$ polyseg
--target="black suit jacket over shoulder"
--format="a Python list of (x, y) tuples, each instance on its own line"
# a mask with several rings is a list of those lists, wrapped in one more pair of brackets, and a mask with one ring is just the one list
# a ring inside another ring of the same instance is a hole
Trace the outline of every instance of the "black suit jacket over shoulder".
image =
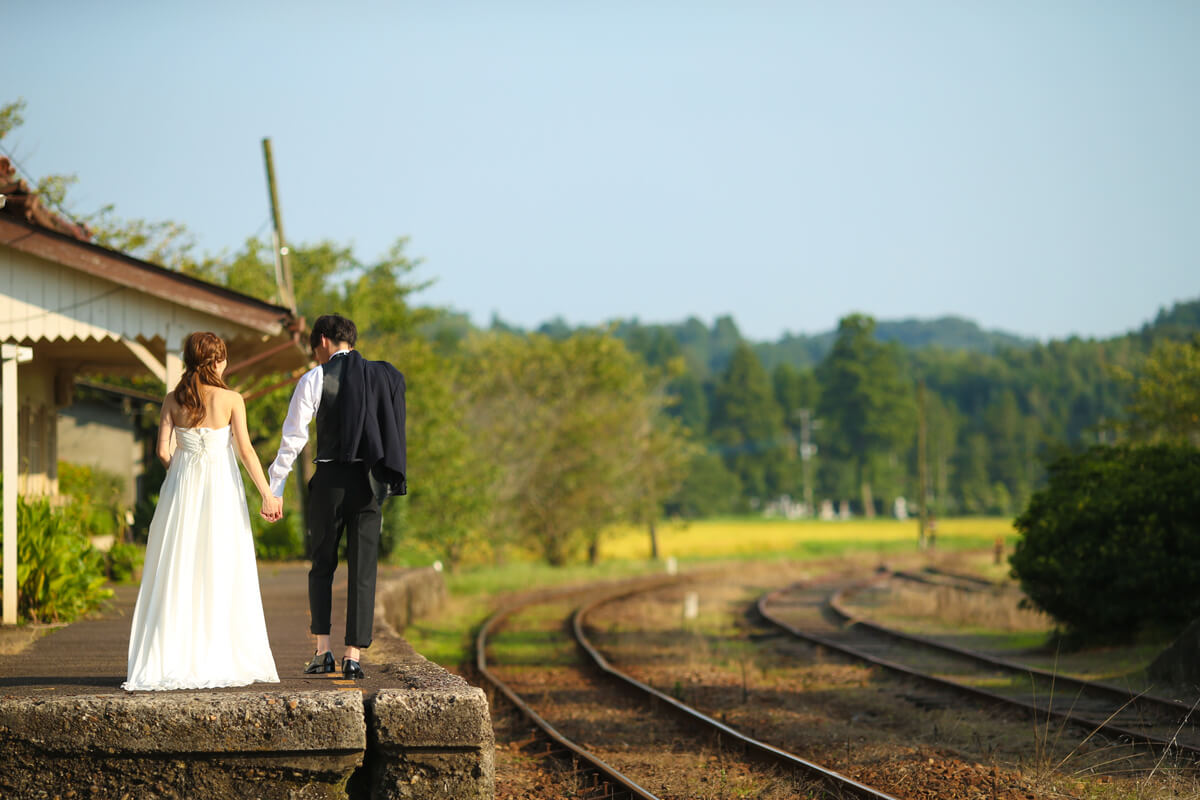
[(388, 362), (365, 360), (357, 350), (352, 350), (341, 358), (348, 358), (339, 397), (342, 437), (341, 461), (362, 461), (367, 465), (375, 482), (385, 487), (387, 496), (407, 494), (406, 467), (406, 419), (405, 398), (406, 384), (403, 374)]

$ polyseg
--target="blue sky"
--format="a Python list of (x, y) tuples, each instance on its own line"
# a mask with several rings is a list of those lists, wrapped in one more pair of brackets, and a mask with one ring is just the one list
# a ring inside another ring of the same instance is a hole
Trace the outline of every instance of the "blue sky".
[(1112, 335), (1139, 326), (1164, 306), (1200, 295), (1200, 4), (1188, 0), (1057, 2), (1053, 0), (838, 2), (515, 2), (213, 2), (202, 4), (12, 0), (0, 7), (0, 25), (7, 33), (0, 103), (24, 97), (26, 124), (2, 143), (33, 176), (75, 172), (70, 209), (82, 215), (112, 202), (121, 216), (183, 221), (207, 252), (233, 252), (247, 237), (270, 232), (260, 139), (272, 138), (286, 232), (291, 241), (351, 244), (369, 262), (402, 236), (434, 285), (416, 299), (530, 327), (558, 315), (574, 325), (635, 316), (649, 323), (730, 314), (751, 339), (825, 331), (852, 310), (888, 319), (959, 314), (988, 327), (1040, 338)]

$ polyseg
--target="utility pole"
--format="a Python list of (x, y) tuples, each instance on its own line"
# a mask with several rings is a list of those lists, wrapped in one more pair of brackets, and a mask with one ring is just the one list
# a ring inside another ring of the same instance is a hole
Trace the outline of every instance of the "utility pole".
[(289, 251), (285, 240), (277, 193), (270, 138), (264, 138), (262, 142), (273, 225), (274, 260), (276, 273), (276, 280), (281, 302), (292, 310), (293, 314), (297, 313), (289, 256)]
[(918, 454), (919, 529), (918, 544), (920, 550), (925, 550), (928, 544), (927, 535), (927, 474), (925, 392), (925, 383), (923, 378), (918, 380), (917, 393), (918, 442)]
[[(273, 225), (274, 259), (277, 285), (281, 303), (290, 308), (294, 317), (298, 314), (289, 259), (289, 251), (284, 237), (281, 213), (278, 201), (270, 138), (263, 138), (262, 143)], [(310, 461), (308, 457), (309, 449), (307, 443), (297, 456), (296, 464), (298, 475), (297, 485), (300, 502), (300, 511), (304, 531), (308, 531), (308, 503), (307, 488), (311, 473)]]

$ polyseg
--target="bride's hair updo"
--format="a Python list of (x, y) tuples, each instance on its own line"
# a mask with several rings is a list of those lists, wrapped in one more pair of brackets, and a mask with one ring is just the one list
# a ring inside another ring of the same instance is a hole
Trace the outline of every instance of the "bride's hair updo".
[(195, 332), (188, 337), (184, 350), (184, 362), (185, 370), (174, 392), (174, 397), (182, 408), (187, 422), (186, 427), (193, 427), (205, 418), (204, 399), (201, 392), (201, 385), (209, 385), (225, 389), (229, 388), (215, 368), (220, 361), (227, 359), (227, 352), (225, 344), (219, 336), (210, 332)]

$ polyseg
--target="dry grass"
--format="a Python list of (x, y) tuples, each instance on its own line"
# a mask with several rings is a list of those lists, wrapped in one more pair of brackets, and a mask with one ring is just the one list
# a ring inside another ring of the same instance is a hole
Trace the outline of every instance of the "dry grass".
[(876, 609), (877, 613), (888, 618), (925, 621), (936, 620), (938, 626), (980, 628), (1011, 632), (1049, 632), (1055, 625), (1048, 615), (1034, 609), (1021, 607), (1021, 594), (1014, 590), (966, 591), (948, 586), (926, 587), (910, 587), (897, 582), (887, 594), (885, 603)]

